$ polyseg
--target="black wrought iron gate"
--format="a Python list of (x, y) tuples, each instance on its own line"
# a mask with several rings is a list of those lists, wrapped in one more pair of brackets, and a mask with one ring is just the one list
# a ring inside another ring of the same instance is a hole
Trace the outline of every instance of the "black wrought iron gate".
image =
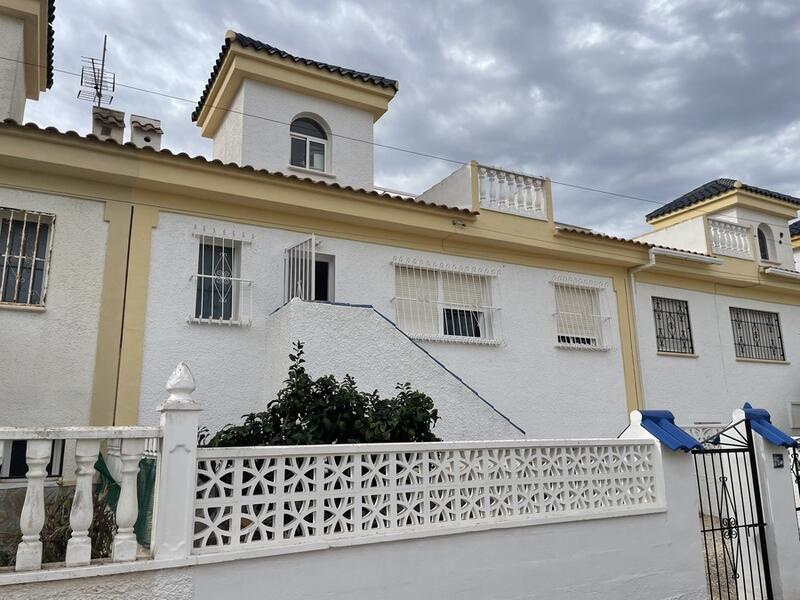
[(700, 506), (701, 530), (710, 600), (726, 599), (747, 600), (771, 600), (773, 596), (765, 534), (766, 525), (763, 512), (757, 466), (753, 446), (753, 436), (749, 420), (745, 419), (728, 427), (703, 442), (703, 450), (694, 450), (694, 457)]

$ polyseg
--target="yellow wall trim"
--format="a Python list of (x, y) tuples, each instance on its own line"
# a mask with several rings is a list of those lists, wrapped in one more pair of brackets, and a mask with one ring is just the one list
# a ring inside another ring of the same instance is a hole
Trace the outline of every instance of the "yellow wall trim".
[(114, 421), (115, 403), (117, 388), (122, 331), (128, 249), (132, 210), (131, 204), (108, 200), (105, 205), (105, 219), (109, 224), (101, 295), (90, 418), (90, 425), (112, 425)]
[(149, 273), (152, 229), (158, 225), (158, 210), (151, 207), (134, 206), (130, 231), (130, 248), (128, 258), (128, 273), (125, 288), (124, 314), (120, 355), (120, 364), (114, 420), (114, 425), (137, 425), (139, 418), (139, 403), (146, 318), (147, 295), (149, 284)]

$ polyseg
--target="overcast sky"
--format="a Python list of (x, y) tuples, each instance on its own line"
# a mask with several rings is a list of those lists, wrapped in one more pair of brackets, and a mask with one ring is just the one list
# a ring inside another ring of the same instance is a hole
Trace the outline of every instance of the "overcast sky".
[[(569, 182), (665, 202), (709, 180), (722, 176), (800, 196), (800, 2), (796, 0), (569, 0), (493, 2), (442, 0), (305, 2), (301, 0), (56, 0), (55, 67), (77, 74), (82, 55), (99, 56), (104, 32), (109, 35), (108, 67), (116, 73), (118, 82), (192, 100), (188, 103), (119, 87), (112, 107), (162, 119), (165, 148), (210, 156), (211, 146), (189, 119), (228, 29), (234, 29), (295, 54), (400, 80), (400, 91), (374, 130), (376, 142), (465, 161), (472, 159)], [(553, 186), (556, 219), (618, 234), (631, 235), (647, 230), (643, 217), (655, 204)], [(376, 184), (418, 194), (456, 168), (452, 163), (376, 148)], [(54, 87), (26, 109), (26, 120), (88, 133), (90, 105), (77, 100), (78, 78), (56, 71)]]

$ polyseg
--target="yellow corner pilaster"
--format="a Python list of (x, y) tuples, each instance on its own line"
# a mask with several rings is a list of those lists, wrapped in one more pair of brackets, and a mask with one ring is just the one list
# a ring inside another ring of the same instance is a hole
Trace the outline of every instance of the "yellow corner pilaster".
[(128, 257), (128, 272), (125, 288), (124, 314), (116, 404), (114, 415), (114, 424), (120, 426), (138, 424), (139, 414), (139, 402), (143, 356), (144, 334), (146, 318), (147, 293), (149, 285), (149, 276), (152, 229), (158, 225), (159, 211), (156, 207), (134, 205), (130, 231), (130, 243)]
[(107, 236), (106, 253), (103, 277), (96, 349), (90, 420), (91, 425), (113, 425), (114, 419), (124, 309), (128, 248), (131, 220), (132, 204), (110, 200), (105, 203), (105, 221), (109, 223)]
[(634, 299), (633, 291), (630, 287), (630, 279), (626, 276), (621, 274), (613, 276), (614, 286), (616, 293), (620, 340), (620, 347), (622, 358), (628, 412), (644, 408), (641, 368), (638, 351), (638, 342), (633, 303)]

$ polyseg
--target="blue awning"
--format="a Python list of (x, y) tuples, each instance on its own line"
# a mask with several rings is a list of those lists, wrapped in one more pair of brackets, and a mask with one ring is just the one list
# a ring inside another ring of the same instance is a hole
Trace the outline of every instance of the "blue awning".
[(756, 432), (766, 440), (775, 445), (786, 447), (798, 447), (798, 442), (793, 438), (775, 427), (771, 422), (771, 418), (769, 412), (764, 409), (754, 409), (749, 403), (745, 403), (743, 407), (746, 418), (750, 421), (752, 430)]
[(640, 412), (642, 419), (641, 426), (654, 436), (662, 443), (674, 451), (681, 450), (688, 452), (694, 449), (701, 449), (702, 445), (693, 437), (674, 424), (674, 415), (670, 411), (662, 410), (641, 410)]

